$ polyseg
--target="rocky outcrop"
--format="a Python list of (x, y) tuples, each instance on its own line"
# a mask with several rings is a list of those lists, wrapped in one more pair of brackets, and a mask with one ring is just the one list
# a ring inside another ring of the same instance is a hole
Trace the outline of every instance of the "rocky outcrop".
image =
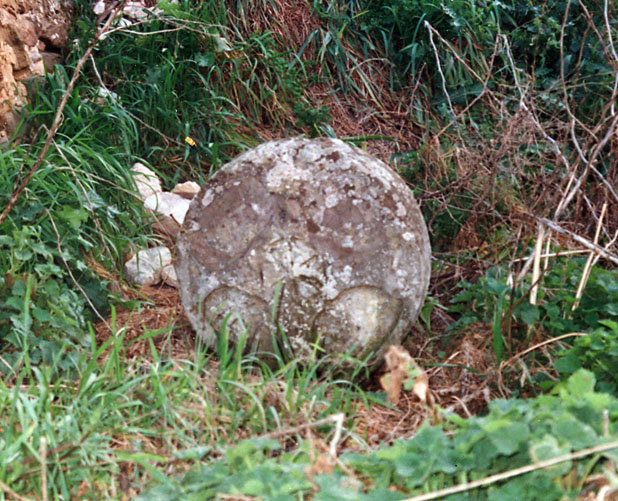
[[(181, 297), (188, 317), (199, 335), (212, 347), (225, 321), (233, 341), (246, 332), (248, 348), (259, 352), (273, 352), (274, 343), (290, 357), (303, 357), (316, 352), (316, 344), (327, 354), (348, 353), (361, 359), (373, 354), (370, 364), (377, 363), (383, 351), (390, 345), (399, 343), (415, 323), (427, 290), (430, 274), (430, 248), (426, 227), (410, 189), (392, 169), (364, 152), (339, 140), (294, 138), (266, 143), (240, 156), (220, 169), (192, 202), (178, 238), (177, 270)], [(287, 334), (288, 343), (284, 343), (280, 330)]]
[(0, 0), (0, 142), (5, 142), (17, 124), (18, 111), (28, 98), (24, 81), (34, 76), (43, 75), (47, 65), (48, 70), (59, 61), (58, 51), (68, 43), (68, 34), (72, 12), (72, 2), (68, 0)]

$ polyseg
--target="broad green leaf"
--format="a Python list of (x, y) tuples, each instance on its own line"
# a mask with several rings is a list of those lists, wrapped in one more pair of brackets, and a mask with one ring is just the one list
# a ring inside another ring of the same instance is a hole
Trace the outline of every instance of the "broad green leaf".
[(568, 379), (566, 387), (570, 394), (576, 397), (582, 397), (587, 394), (594, 392), (594, 387), (596, 382), (595, 375), (591, 372), (585, 369), (581, 369), (571, 376)]
[(490, 440), (501, 454), (510, 455), (517, 451), (521, 443), (527, 441), (529, 434), (528, 426), (524, 423), (520, 422), (514, 422), (504, 419), (495, 421), (488, 421), (483, 428), (487, 433)]
[[(534, 443), (530, 448), (529, 453), (534, 462), (538, 462), (559, 457), (564, 456), (570, 453), (571, 449), (568, 444), (560, 446), (557, 439), (551, 435), (547, 434), (540, 440)], [(569, 472), (571, 468), (571, 461), (566, 461), (546, 469), (554, 476), (562, 476)]]
[(73, 208), (69, 206), (65, 206), (59, 213), (60, 217), (64, 220), (70, 225), (73, 230), (78, 230), (84, 222), (88, 219), (89, 215), (87, 211), (83, 209), (79, 208)]
[(519, 318), (523, 322), (528, 325), (533, 325), (539, 320), (540, 316), (539, 306), (533, 305), (527, 301), (524, 301), (516, 308), (515, 313)]
[(554, 363), (554, 367), (559, 373), (564, 374), (572, 374), (581, 368), (581, 360), (576, 354), (571, 352), (567, 352), (564, 356), (558, 359)]
[(39, 308), (33, 308), (32, 313), (35, 319), (41, 322), (49, 322), (52, 318), (49, 312), (46, 310)]

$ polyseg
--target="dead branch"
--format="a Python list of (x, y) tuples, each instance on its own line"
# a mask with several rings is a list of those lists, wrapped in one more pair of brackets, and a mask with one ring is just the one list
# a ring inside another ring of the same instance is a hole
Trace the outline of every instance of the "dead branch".
[(63, 119), (63, 111), (79, 76), (83, 65), (89, 57), (97, 43), (105, 33), (109, 31), (110, 26), (117, 14), (123, 6), (125, 2), (123, 1), (113, 10), (103, 27), (96, 33), (87, 49), (77, 63), (71, 79), (63, 95), (55, 115), (51, 128), (49, 129), (45, 143), (34, 163), (24, 177), (21, 183), (14, 188), (7, 205), (0, 215), (0, 225), (4, 221), (25, 189), (31, 179), (42, 163), (51, 145), (57, 131)]
[(426, 494), (405, 499), (404, 501), (427, 501), (470, 490), (489, 485), (499, 481), (504, 480), (549, 467), (565, 462), (618, 448), (618, 441), (614, 441), (609, 443), (599, 445), (547, 460), (537, 462), (518, 468), (501, 473), (493, 475), (474, 481), (465, 483)]

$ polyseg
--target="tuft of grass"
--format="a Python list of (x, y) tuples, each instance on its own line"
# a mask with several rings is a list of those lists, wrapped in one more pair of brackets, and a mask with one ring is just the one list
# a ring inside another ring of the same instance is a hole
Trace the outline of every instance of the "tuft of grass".
[[(141, 338), (149, 340), (151, 361), (127, 361), (126, 352), (131, 345), (124, 340), (123, 328), (115, 325), (115, 316), (112, 312), (111, 323), (115, 333), (99, 346), (90, 330), (90, 349), (83, 349), (77, 362), (77, 376), (73, 381), (55, 378), (51, 366), (23, 366), (13, 382), (0, 381), (0, 443), (5, 444), (0, 451), (0, 481), (18, 493), (32, 493), (43, 498), (42, 485), (47, 484), (50, 498), (116, 499), (139, 492), (152, 480), (164, 481), (167, 475), (181, 473), (194, 464), (220, 457), (224, 450), (240, 440), (275, 432), (294, 442), (301, 436), (303, 428), (294, 434), (286, 431), (340, 412), (346, 413), (347, 435), (353, 434), (353, 418), (364, 392), (346, 380), (337, 380), (319, 375), (317, 368), (291, 363), (274, 371), (251, 356), (243, 357), (238, 347), (229, 347), (229, 357), (221, 356), (218, 361), (198, 346), (192, 360), (165, 359), (152, 342), (155, 336), (165, 335), (167, 331), (147, 332)], [(45, 456), (41, 455), (43, 440), (46, 448)]]

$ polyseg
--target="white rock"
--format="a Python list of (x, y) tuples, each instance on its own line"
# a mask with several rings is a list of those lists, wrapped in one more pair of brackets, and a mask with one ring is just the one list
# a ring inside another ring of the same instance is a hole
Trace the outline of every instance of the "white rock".
[(162, 246), (155, 247), (141, 250), (125, 263), (124, 269), (127, 279), (136, 284), (141, 285), (153, 285), (160, 282), (162, 269), (172, 263), (172, 256), (169, 248)]
[[(97, 93), (97, 104), (102, 105), (104, 104), (106, 99), (112, 102), (118, 102), (119, 98), (118, 94), (108, 89), (103, 87), (99, 87)], [(157, 176), (151, 170), (141, 164), (136, 163), (133, 170), (135, 170), (135, 166), (138, 165), (148, 170), (151, 176)]]
[(164, 283), (174, 288), (178, 288), (178, 281), (176, 272), (175, 268), (173, 264), (166, 265), (161, 271), (161, 277)]
[(160, 8), (155, 8), (147, 7), (144, 2), (140, 1), (132, 1), (126, 3), (123, 9), (123, 14), (131, 18), (138, 20), (146, 19), (154, 15), (158, 15), (164, 12)]
[(150, 196), (144, 200), (144, 206), (153, 212), (170, 218), (179, 225), (183, 223), (190, 204), (190, 201), (177, 194), (166, 192), (160, 192)]
[(192, 181), (188, 181), (186, 182), (177, 184), (172, 190), (172, 193), (176, 194), (190, 200), (192, 200), (195, 195), (201, 190), (200, 185)]
[(162, 190), (161, 183), (157, 175), (150, 169), (137, 161), (133, 166), (131, 170), (133, 173), (135, 183), (141, 199), (144, 200), (153, 194), (160, 193)]
[(94, 14), (99, 15), (103, 13), (105, 11), (106, 7), (104, 0), (100, 0), (93, 6), (93, 10)]

